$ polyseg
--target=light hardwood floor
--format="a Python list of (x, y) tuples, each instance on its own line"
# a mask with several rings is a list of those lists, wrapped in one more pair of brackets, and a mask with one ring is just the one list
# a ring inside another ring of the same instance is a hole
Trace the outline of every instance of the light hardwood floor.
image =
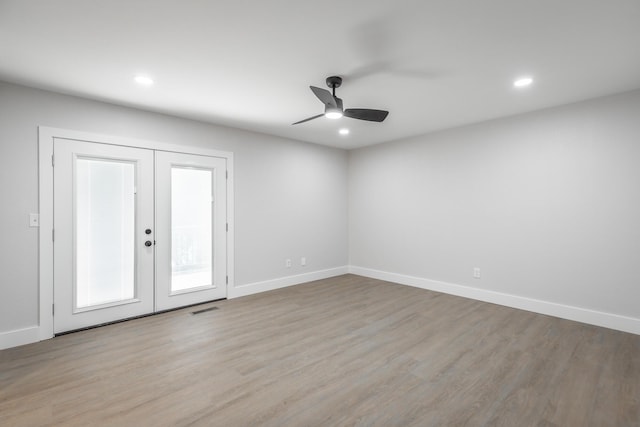
[[(640, 426), (640, 336), (620, 332), (414, 288), (351, 275), (347, 275), (256, 295), (190, 308), (63, 336), (46, 341), (0, 352), (0, 426), (64, 425), (159, 426), (488, 426)], [(215, 305), (217, 310), (192, 316), (191, 311)]]

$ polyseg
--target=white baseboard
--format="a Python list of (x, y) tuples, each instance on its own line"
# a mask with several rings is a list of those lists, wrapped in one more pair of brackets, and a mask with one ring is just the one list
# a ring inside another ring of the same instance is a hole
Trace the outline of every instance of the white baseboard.
[(228, 297), (229, 299), (253, 294), (277, 289), (332, 277), (347, 274), (349, 269), (347, 265), (330, 269), (315, 271), (307, 273), (279, 278), (232, 287), (228, 288)]
[(34, 326), (30, 327), (12, 331), (4, 332), (0, 333), (0, 350), (12, 347), (15, 347), (40, 341), (39, 336), (39, 326)]
[[(383, 271), (355, 266), (343, 266), (334, 268), (247, 284), (229, 288), (228, 298), (235, 298), (337, 276), (349, 273), (415, 287), (473, 299), (561, 318), (613, 329), (640, 335), (640, 319), (545, 301), (487, 290)], [(13, 331), (0, 332), (0, 350), (23, 345), (40, 341), (38, 325)]]
[(349, 273), (415, 287), (478, 300), (537, 313), (627, 332), (640, 335), (640, 319), (629, 317), (572, 306), (492, 291), (416, 277), (355, 266), (349, 266)]

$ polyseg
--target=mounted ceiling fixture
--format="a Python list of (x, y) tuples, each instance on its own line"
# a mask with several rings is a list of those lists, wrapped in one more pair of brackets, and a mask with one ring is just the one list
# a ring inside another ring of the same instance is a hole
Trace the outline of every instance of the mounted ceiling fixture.
[(321, 114), (293, 123), (293, 125), (302, 123), (324, 116), (331, 119), (336, 119), (344, 116), (349, 118), (377, 122), (383, 122), (389, 113), (389, 111), (369, 109), (349, 109), (343, 110), (343, 102), (341, 98), (336, 97), (335, 93), (335, 89), (341, 86), (342, 82), (342, 78), (337, 76), (331, 76), (326, 79), (327, 86), (331, 88), (332, 92), (312, 86), (309, 87), (316, 96), (325, 106), (325, 114)]

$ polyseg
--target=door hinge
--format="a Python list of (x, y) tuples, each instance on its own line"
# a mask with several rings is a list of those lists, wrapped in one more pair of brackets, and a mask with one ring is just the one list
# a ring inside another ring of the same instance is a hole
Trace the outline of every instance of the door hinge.
[(54, 156), (52, 153), (51, 160), (52, 167), (54, 167)]
[(55, 231), (56, 230), (52, 229), (52, 241), (55, 241)]
[(225, 176), (227, 180), (228, 178), (228, 171), (225, 171)]
[(228, 233), (229, 229), (229, 225), (230, 224), (226, 223), (226, 230)]
[(227, 285), (229, 281), (227, 280), (229, 279), (227, 275), (226, 278), (226, 283)]
[(56, 314), (55, 313), (55, 304), (52, 304), (52, 315)]

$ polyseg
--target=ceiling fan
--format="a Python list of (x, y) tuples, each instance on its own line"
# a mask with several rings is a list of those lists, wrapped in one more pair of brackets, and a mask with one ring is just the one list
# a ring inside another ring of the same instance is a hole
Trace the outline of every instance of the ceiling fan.
[(343, 109), (343, 103), (342, 99), (335, 96), (335, 89), (341, 86), (342, 82), (342, 78), (338, 76), (331, 76), (326, 79), (327, 86), (331, 88), (333, 92), (313, 86), (309, 87), (316, 96), (325, 106), (325, 110), (324, 114), (320, 114), (294, 123), (292, 125), (303, 123), (323, 116), (332, 119), (336, 119), (344, 116), (349, 118), (377, 122), (383, 122), (389, 113), (388, 111), (371, 109)]

